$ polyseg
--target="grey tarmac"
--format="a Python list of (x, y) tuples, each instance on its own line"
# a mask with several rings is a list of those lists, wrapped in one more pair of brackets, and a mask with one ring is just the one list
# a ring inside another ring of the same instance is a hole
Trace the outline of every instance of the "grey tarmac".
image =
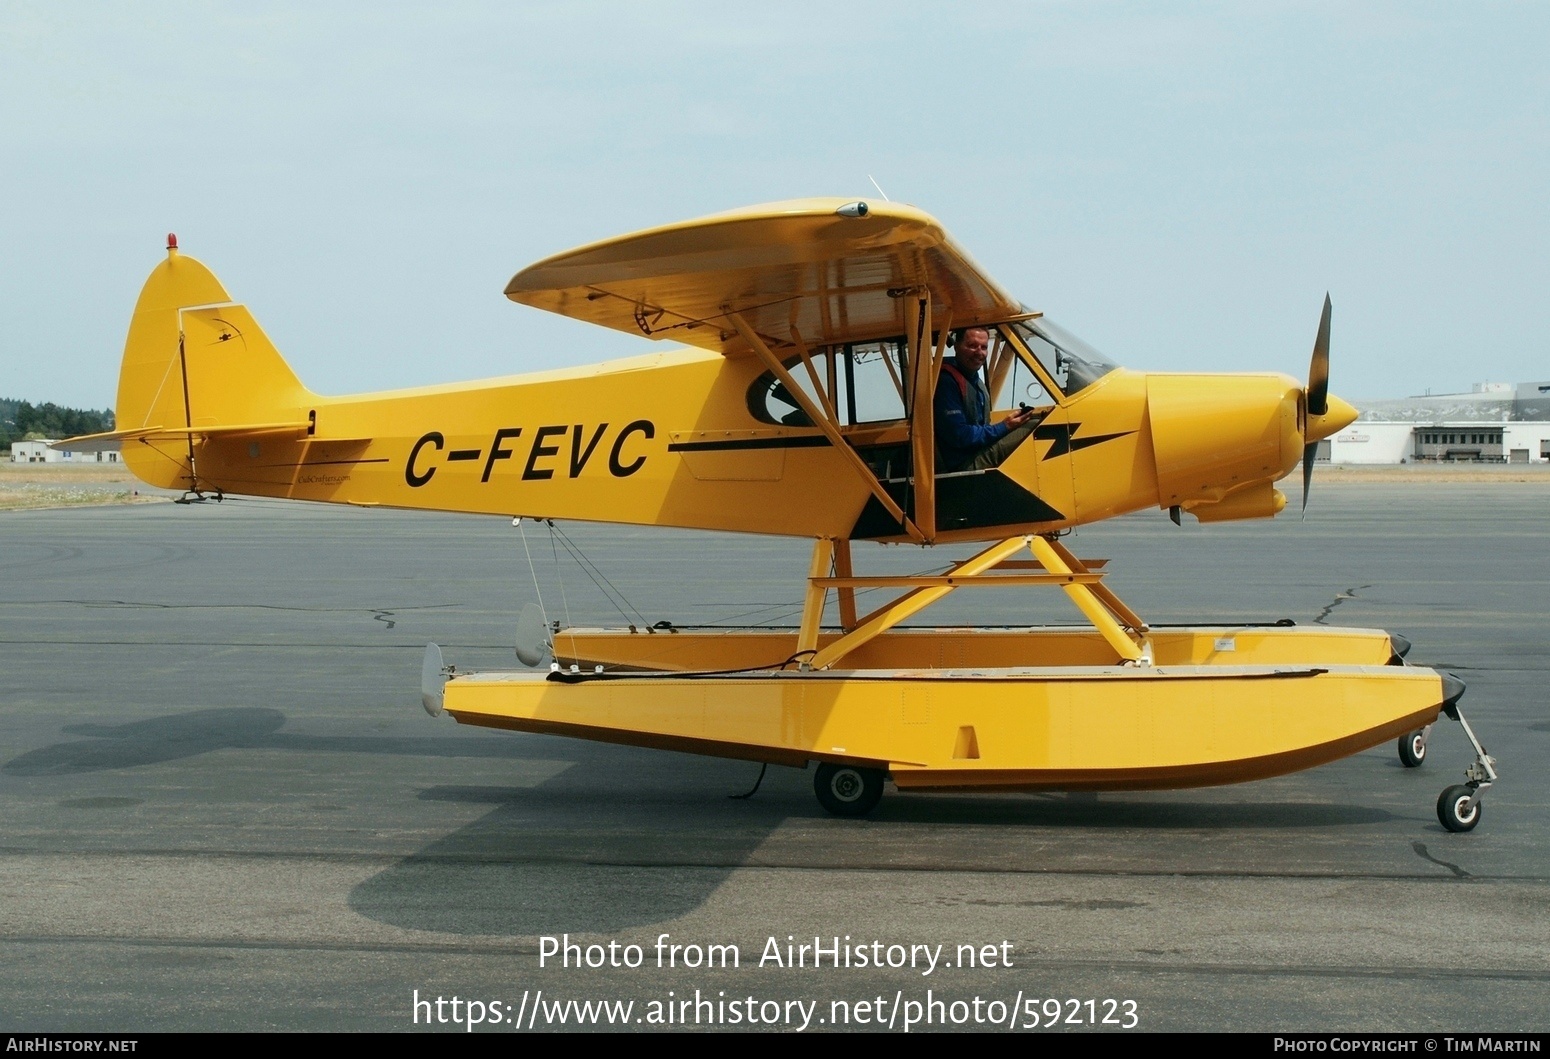
[[(1079, 555), (1110, 558), (1109, 584), (1153, 622), (1291, 620), (1389, 628), (1413, 640), (1412, 659), (1457, 673), (1470, 686), (1462, 705), (1502, 771), (1476, 832), (1450, 835), (1434, 817), (1438, 792), (1461, 779), (1471, 754), (1456, 723), (1441, 721), (1422, 769), (1403, 769), (1391, 744), (1309, 772), (1241, 786), (1179, 792), (1018, 795), (889, 795), (867, 821), (832, 820), (813, 801), (810, 772), (774, 767), (751, 799), (757, 765), (465, 728), (421, 712), (417, 684), (422, 646), (433, 639), (460, 669), (517, 668), (509, 640), (519, 608), (539, 595), (549, 616), (581, 624), (795, 622), (805, 542), (564, 523), (555, 538), (542, 523), (243, 501), (0, 513), (0, 1026), (7, 1030), (415, 1029), (414, 995), (516, 1006), (542, 988), (546, 1000), (635, 1000), (700, 999), (818, 1002), (810, 1029), (831, 1029), (832, 1002), (980, 1001), (1133, 999), (1141, 1030), (1543, 1031), (1550, 1020), (1549, 712), (1546, 708), (1549, 486), (1536, 483), (1316, 483), (1307, 519), (1176, 528), (1157, 512), (1084, 528), (1070, 542)], [(942, 946), (936, 969), (758, 965), (772, 937), (783, 951), (790, 944)], [(926, 616), (944, 623), (1075, 622), (1060, 594), (960, 593)], [(639, 945), (643, 966), (539, 967), (541, 938), (565, 936), (578, 945)], [(936, 569), (966, 550), (857, 546), (863, 573)], [(659, 938), (670, 946), (737, 945), (738, 968), (655, 965)], [(1006, 943), (1012, 966), (959, 966), (959, 947)], [(567, 556), (568, 543), (597, 563), (598, 582)]]

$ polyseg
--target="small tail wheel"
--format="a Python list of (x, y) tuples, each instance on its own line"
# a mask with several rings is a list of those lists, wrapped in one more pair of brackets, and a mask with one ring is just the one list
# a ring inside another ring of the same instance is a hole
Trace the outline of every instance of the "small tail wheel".
[(1424, 762), (1426, 757), (1429, 732), (1429, 728), (1422, 727), (1401, 737), (1398, 741), (1398, 754), (1401, 761), (1406, 768), (1415, 768), (1421, 766)]
[(1480, 820), (1483, 808), (1482, 804), (1475, 800), (1475, 789), (1465, 785), (1453, 785), (1444, 790), (1438, 800), (1437, 811), (1439, 820), (1446, 829), (1452, 832), (1467, 832), (1475, 828)]
[(825, 810), (834, 815), (844, 817), (861, 817), (871, 812), (881, 799), (885, 775), (882, 770), (846, 765), (823, 763), (817, 768), (814, 783), (815, 792), (818, 800)]

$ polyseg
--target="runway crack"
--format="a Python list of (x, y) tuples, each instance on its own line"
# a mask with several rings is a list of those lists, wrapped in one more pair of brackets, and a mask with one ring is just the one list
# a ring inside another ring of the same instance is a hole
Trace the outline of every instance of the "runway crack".
[(1414, 852), (1423, 859), (1432, 863), (1448, 869), (1458, 878), (1472, 878), (1471, 873), (1452, 863), (1441, 860), (1431, 855), (1423, 842), (1416, 841), (1411, 843)]
[(1313, 624), (1325, 624), (1332, 611), (1346, 600), (1357, 598), (1357, 592), (1376, 587), (1372, 584), (1364, 584), (1338, 592), (1332, 602), (1325, 606), (1313, 620)]

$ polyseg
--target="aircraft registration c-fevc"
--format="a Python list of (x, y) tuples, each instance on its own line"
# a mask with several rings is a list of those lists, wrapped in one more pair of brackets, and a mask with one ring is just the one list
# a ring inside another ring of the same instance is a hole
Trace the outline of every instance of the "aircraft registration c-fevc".
[[(472, 724), (799, 766), (815, 763), (819, 802), (839, 816), (869, 813), (890, 779), (901, 790), (1098, 790), (1194, 787), (1257, 779), (1318, 765), (1397, 738), (1405, 765), (1419, 765), (1440, 710), (1461, 723), (1477, 754), (1463, 783), (1442, 792), (1438, 818), (1454, 832), (1474, 828), (1495, 766), (1458, 710), (1462, 681), (1403, 661), (1408, 643), (1383, 631), (1278, 624), (1152, 628), (1103, 583), (1102, 562), (1077, 558), (1059, 539), (1073, 527), (1155, 506), (1205, 522), (1272, 517), (1287, 503), (1274, 484), (1302, 463), (1305, 505), (1316, 445), (1357, 418), (1355, 409), (1328, 392), (1329, 301), (1324, 304), (1307, 385), (1280, 374), (1143, 374), (1119, 368), (1003, 291), (926, 213), (902, 204), (814, 198), (757, 206), (605, 240), (546, 259), (519, 272), (505, 288), (511, 300), (681, 347), (588, 367), (368, 395), (320, 397), (300, 382), (251, 316), (204, 266), (170, 246), (142, 289), (129, 330), (116, 403), (119, 430), (62, 444), (85, 448), (116, 440), (137, 477), (192, 499), (241, 494), (336, 503), (775, 534), (813, 539), (800, 628), (560, 629), (524, 613), (517, 652), (532, 666), (552, 651), (550, 671), (457, 673), (429, 646), (421, 684), (426, 709)], [(940, 471), (935, 401), (951, 336), (967, 327), (989, 336), (983, 380), (998, 422), (1031, 394), (1036, 425), (997, 467)], [(1059, 587), (1091, 624), (1019, 628), (901, 627), (901, 623), (954, 591), (992, 586)], [(851, 560), (855, 541), (985, 546), (941, 576), (857, 576)], [(858, 591), (896, 589), (890, 602), (858, 614)], [(834, 592), (839, 625), (822, 620)]]

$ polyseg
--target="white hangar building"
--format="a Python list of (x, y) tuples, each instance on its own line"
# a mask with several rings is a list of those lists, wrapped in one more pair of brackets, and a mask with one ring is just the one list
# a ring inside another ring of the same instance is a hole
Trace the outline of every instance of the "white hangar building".
[(11, 446), (11, 461), (15, 463), (66, 463), (71, 464), (104, 463), (120, 463), (120, 453), (117, 448), (86, 451), (58, 450), (51, 447), (59, 442), (51, 439), (44, 440), (14, 441)]
[(1414, 396), (1400, 399), (1357, 402), (1361, 417), (1352, 425), (1320, 444), (1318, 458), (1336, 464), (1389, 464), (1425, 462), (1550, 463), (1550, 381), (1515, 384), (1482, 383), (1465, 393)]

